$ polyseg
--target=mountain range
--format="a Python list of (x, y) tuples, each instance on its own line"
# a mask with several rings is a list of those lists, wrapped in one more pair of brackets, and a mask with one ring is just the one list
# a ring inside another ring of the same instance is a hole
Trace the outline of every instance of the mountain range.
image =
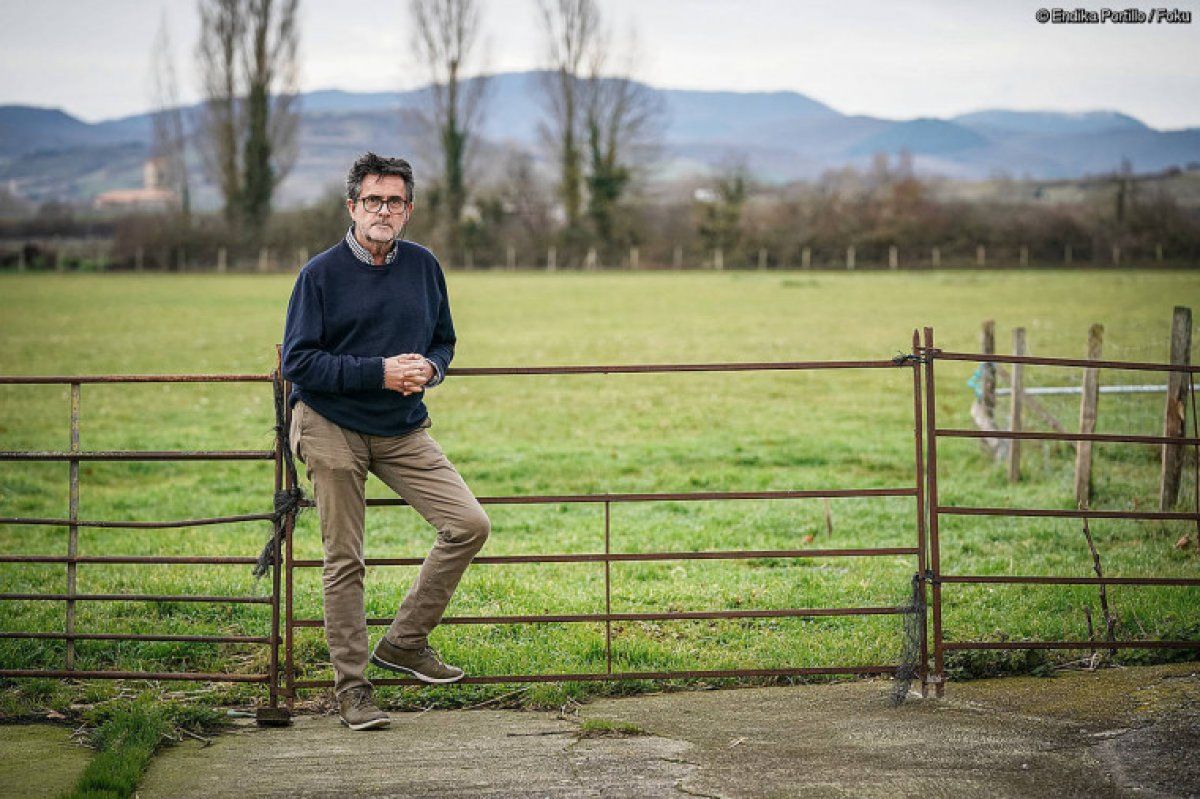
[[(1200, 163), (1200, 128), (1160, 131), (1117, 111), (1077, 112), (986, 110), (951, 117), (901, 120), (845, 114), (797, 92), (728, 92), (648, 88), (662, 108), (653, 177), (661, 182), (702, 177), (737, 161), (758, 179), (772, 184), (814, 178), (831, 169), (868, 166), (877, 153), (908, 152), (918, 173), (970, 180), (1002, 175), (1040, 179), (1066, 179), (1115, 171), (1125, 159), (1140, 173)], [(0, 105), (0, 179), (13, 193), (34, 201), (68, 198), (85, 201), (106, 189), (140, 187), (153, 126), (150, 112), (89, 124), (59, 109)], [(312, 201), (338, 183), (354, 156), (366, 150), (410, 154), (420, 176), (431, 158), (427, 139), (411, 112), (427, 101), (428, 87), (404, 92), (309, 91), (300, 96), (301, 120), (296, 164), (279, 190), (283, 205)], [(485, 180), (503, 180), (505, 160), (523, 150), (549, 175), (541, 130), (544, 118), (544, 73), (522, 72), (490, 76), (478, 158)], [(201, 184), (195, 192), (200, 206), (216, 206), (213, 187)], [(193, 146), (189, 156), (198, 176), (200, 159)], [(185, 117), (194, 118), (197, 106), (185, 108)]]

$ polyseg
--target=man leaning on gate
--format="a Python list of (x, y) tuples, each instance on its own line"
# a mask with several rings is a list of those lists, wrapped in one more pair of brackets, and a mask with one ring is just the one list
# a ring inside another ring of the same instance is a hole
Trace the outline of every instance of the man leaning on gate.
[(368, 641), (364, 600), (364, 557), (365, 481), (371, 471), (425, 518), (437, 530), (437, 539), (389, 628), (369, 656), (370, 663), (435, 684), (461, 680), (464, 670), (444, 663), (428, 643), (462, 575), (491, 532), (488, 516), (428, 431), (430, 423), (423, 392), (443, 381), (456, 343), (445, 280), (438, 261), (428, 249), (401, 238), (413, 210), (414, 178), (407, 161), (368, 153), (354, 163), (347, 178), (347, 208), (353, 223), (342, 240), (310, 261), (299, 273), (288, 307), (283, 347), (283, 376), (293, 383), (290, 441), (294, 453), (305, 465), (314, 489), (324, 549), (323, 585), (325, 630), (335, 675), (334, 688), (342, 722), (356, 730), (388, 726), (389, 718), (372, 701), (372, 683), (367, 679)]

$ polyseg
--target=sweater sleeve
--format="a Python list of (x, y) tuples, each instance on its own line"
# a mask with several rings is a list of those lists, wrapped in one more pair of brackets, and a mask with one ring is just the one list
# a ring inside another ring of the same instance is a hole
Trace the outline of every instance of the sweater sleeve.
[(378, 389), (383, 385), (383, 359), (379, 357), (362, 357), (345, 354), (334, 354), (323, 350), (324, 330), (323, 306), (320, 289), (306, 268), (301, 271), (294, 287), (287, 311), (282, 352), (283, 377), (304, 389), (330, 393), (348, 394)]
[(451, 315), (447, 289), (443, 273), (439, 265), (435, 263), (436, 277), (440, 298), (438, 314), (429, 348), (425, 355), (435, 366), (435, 377), (430, 385), (435, 385), (443, 381), (450, 363), (453, 358), (456, 341), (456, 336)]

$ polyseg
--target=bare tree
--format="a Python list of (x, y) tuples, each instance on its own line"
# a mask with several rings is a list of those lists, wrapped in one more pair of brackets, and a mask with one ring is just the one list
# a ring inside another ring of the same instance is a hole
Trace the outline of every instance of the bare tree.
[(152, 156), (161, 171), (161, 181), (163, 185), (175, 191), (179, 198), (181, 215), (187, 220), (190, 213), (189, 175), (186, 160), (186, 134), (180, 105), (174, 59), (174, 53), (169, 34), (166, 16), (164, 11), (152, 50), (151, 71), (153, 90), (153, 119)]
[(599, 11), (595, 0), (538, 0), (547, 46), (547, 58), (550, 69), (547, 88), (548, 136), (553, 144), (559, 168), (559, 193), (566, 219), (568, 240), (580, 232), (583, 203), (584, 178), (581, 128), (583, 107), (583, 71), (599, 30)]
[(426, 68), (430, 80), (428, 122), (435, 132), (441, 169), (438, 185), (440, 220), (450, 258), (460, 258), (463, 251), (463, 212), (469, 198), (467, 179), (471, 156), (486, 97), (487, 79), (481, 75), (464, 81), (463, 73), (478, 42), (480, 27), (478, 0), (410, 0), (410, 8), (416, 23), (413, 39), (413, 51)]
[(201, 27), (197, 50), (204, 100), (200, 129), (200, 147), (205, 168), (222, 193), (226, 221), (236, 228), (243, 228), (251, 240), (258, 239), (269, 215), (273, 193), (294, 162), (297, 117), (293, 102), (296, 94), (298, 29), (295, 25), (299, 0), (199, 0)]
[(631, 31), (626, 57), (613, 74), (605, 75), (608, 57), (612, 50), (608, 34), (599, 36), (590, 56), (589, 72), (585, 87), (584, 122), (588, 153), (587, 210), (597, 237), (602, 244), (611, 246), (617, 243), (615, 211), (635, 176), (635, 167), (643, 164), (651, 158), (664, 115), (661, 99), (647, 86), (632, 79), (638, 57), (636, 37)]
[(228, 223), (235, 224), (239, 213), (241, 192), (240, 157), (238, 143), (241, 139), (242, 122), (240, 116), (238, 68), (238, 56), (244, 22), (241, 12), (241, 0), (202, 0), (199, 7), (201, 26), (197, 51), (204, 103), (200, 123), (200, 149), (205, 169), (220, 191), (224, 202), (224, 213)]
[(250, 230), (257, 234), (261, 232), (269, 216), (274, 190), (294, 165), (297, 115), (294, 107), (298, 76), (297, 54), (298, 44), (297, 13), (299, 0), (247, 0), (246, 11), (248, 19), (242, 53), (246, 80), (246, 125), (243, 149), (243, 213)]

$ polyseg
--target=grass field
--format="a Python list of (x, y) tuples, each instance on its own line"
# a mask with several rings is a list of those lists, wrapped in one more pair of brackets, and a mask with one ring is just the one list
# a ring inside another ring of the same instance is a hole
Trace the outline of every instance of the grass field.
[[(1009, 271), (911, 273), (449, 274), (459, 344), (455, 367), (884, 358), (909, 348), (914, 327), (933, 325), (941, 348), (975, 350), (981, 320), (994, 317), (1002, 352), (1014, 326), (1026, 326), (1032, 354), (1082, 357), (1089, 323), (1104, 323), (1106, 358), (1165, 360), (1172, 305), (1200, 306), (1200, 272)], [(862, 371), (452, 378), (429, 394), (434, 435), (478, 495), (900, 487), (913, 483), (911, 371)], [(0, 374), (270, 372), (292, 279), (285, 276), (0, 276)], [(613, 611), (893, 605), (905, 602), (914, 558), (844, 558), (613, 564)], [(799, 548), (808, 534), (816, 547), (913, 546), (916, 537), (913, 499), (833, 499), (833, 535), (827, 535), (821, 500), (636, 503), (612, 506), (612, 551)], [(895, 663), (901, 651), (900, 617), (614, 623), (615, 670), (707, 669)], [(267, 385), (85, 385), (82, 398), (82, 449), (268, 449), (272, 441), (271, 395)], [(266, 463), (82, 464), (80, 518), (164, 519), (270, 511), (271, 465)], [(1077, 522), (949, 517), (942, 520), (943, 572), (1091, 575), (1091, 559)], [(994, 586), (945, 588), (947, 640), (1086, 638), (1085, 606), (1101, 619), (1095, 587)], [(447, 625), (433, 636), (444, 655), (476, 674), (604, 670), (604, 628), (594, 623), (530, 626)], [(448, 615), (603, 612), (603, 564), (475, 565), (465, 577)], [(1073, 447), (1027, 444), (1024, 480), (1012, 486), (971, 440), (949, 440), (939, 450), (942, 504), (1072, 508)], [(79, 631), (264, 635), (269, 614), (263, 605), (80, 603)], [(598, 505), (490, 506), (494, 533), (483, 554), (603, 552), (603, 507)], [(88, 593), (268, 594), (244, 566), (83, 565), (77, 589)], [(1189, 524), (1098, 521), (1091, 526), (1108, 575), (1198, 576), (1200, 558), (1173, 546)], [(79, 669), (263, 670), (263, 648), (85, 640), (77, 645)], [(82, 530), (80, 554), (257, 554), (269, 529), (261, 522), (170, 531)], [(0, 386), (0, 450), (65, 449), (68, 443), (68, 391), (60, 386)], [(1121, 638), (1200, 638), (1200, 600), (1194, 588), (1116, 588), (1109, 591)], [(1157, 504), (1159, 449), (1140, 445), (1097, 446), (1095, 508), (1147, 508)], [(0, 463), (0, 516), (66, 516), (68, 466), (60, 463)], [(432, 531), (410, 509), (377, 509), (368, 515), (367, 557), (422, 556), (432, 542)], [(1098, 432), (1159, 433), (1162, 394), (1102, 396)], [(968, 427), (973, 365), (946, 362), (938, 366), (938, 425)], [(1079, 653), (957, 653), (949, 662), (956, 676), (1020, 669), (1080, 657)], [(62, 630), (62, 602), (0, 603), (0, 630)], [(415, 570), (381, 567), (367, 573), (368, 616), (390, 617)], [(6, 668), (62, 667), (63, 642), (0, 639), (0, 664)], [(64, 591), (63, 566), (2, 564), (4, 592)], [(2, 552), (65, 554), (65, 528), (0, 528)], [(470, 704), (511, 691), (511, 686), (462, 686), (448, 690), (390, 692), (393, 703)], [(330, 677), (321, 630), (300, 631), (296, 649), (304, 678)], [(321, 617), (319, 569), (297, 574), (297, 617)], [(321, 557), (316, 514), (305, 513), (295, 534), (297, 558)], [(1077, 370), (1028, 369), (1026, 385), (1078, 383)], [(523, 695), (533, 703), (602, 687), (529, 687)], [(1077, 417), (1077, 398), (1048, 397), (1043, 401), (1069, 428)], [(1103, 373), (1101, 383), (1162, 383), (1161, 374)], [(1128, 662), (1186, 656), (1130, 650), (1118, 656)], [(1189, 459), (1180, 508), (1191, 507), (1194, 486)], [(222, 697), (261, 695), (262, 688), (232, 686)], [(390, 495), (373, 477), (370, 496)]]

